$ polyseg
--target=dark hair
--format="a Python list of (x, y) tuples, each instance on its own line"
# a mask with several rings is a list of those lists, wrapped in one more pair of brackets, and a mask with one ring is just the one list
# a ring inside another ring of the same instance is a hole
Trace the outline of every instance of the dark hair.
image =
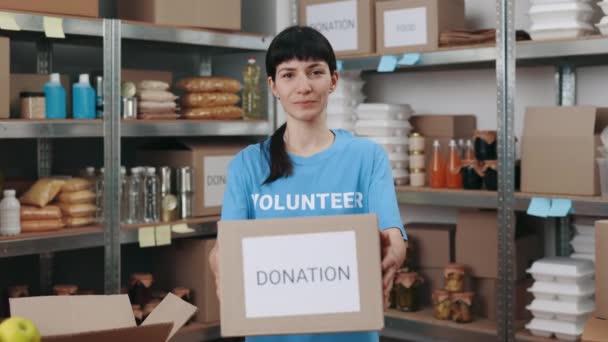
[[(320, 32), (313, 28), (305, 26), (291, 26), (279, 33), (273, 40), (270, 45), (266, 54), (266, 65), (267, 75), (274, 81), (275, 79), (277, 66), (284, 62), (294, 59), (301, 61), (314, 60), (324, 61), (328, 64), (331, 76), (337, 70), (335, 53), (330, 43)], [(270, 140), (269, 152), (270, 154), (270, 174), (263, 184), (268, 184), (280, 178), (287, 177), (292, 174), (293, 166), (291, 160), (286, 151), (283, 137), (287, 127), (284, 124), (275, 131)]]

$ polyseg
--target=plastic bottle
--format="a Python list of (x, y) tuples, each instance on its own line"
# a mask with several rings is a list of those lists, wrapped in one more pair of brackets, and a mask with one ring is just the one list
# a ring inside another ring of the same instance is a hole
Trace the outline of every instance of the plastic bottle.
[(431, 163), (430, 168), (429, 183), (431, 188), (445, 188), (446, 184), (445, 166), (442, 155), (439, 141), (435, 140), (433, 144), (433, 149)]
[(463, 160), (464, 158), (465, 153), (466, 149), (465, 143), (464, 139), (459, 139), (458, 142), (458, 151), (460, 160)]
[(103, 76), (96, 76), (95, 78), (96, 88), (95, 86), (96, 102), (96, 117), (99, 118), (103, 118), (104, 106), (103, 80)]
[(45, 98), (45, 117), (48, 119), (66, 119), (66, 94), (64, 89), (60, 82), (60, 76), (57, 72), (50, 75), (50, 81), (45, 84), (44, 88)]
[(461, 168), (461, 163), (459, 155), (459, 148), (457, 145), (455, 140), (451, 140), (449, 144), (448, 160), (446, 174), (446, 182), (447, 188), (452, 189), (461, 189), (463, 188)]
[(262, 114), (261, 110), (260, 101), (261, 100), (259, 87), (260, 67), (256, 64), (256, 60), (253, 56), (248, 58), (248, 63), (243, 70), (243, 81), (244, 85), (242, 95), (242, 105), (245, 118), (254, 119), (258, 119), (262, 118)]
[(79, 78), (79, 82), (74, 84), (72, 93), (73, 101), (73, 115), (74, 119), (95, 119), (96, 115), (96, 98), (94, 89), (91, 87), (88, 74), (80, 74)]
[(142, 209), (143, 204), (141, 198), (142, 200), (142, 180), (141, 169), (137, 167), (133, 167), (131, 170), (131, 175), (128, 181), (128, 198), (127, 209), (128, 213), (127, 222), (128, 224), (132, 224), (139, 223), (143, 221)]
[(466, 144), (464, 158), (463, 160), (475, 160), (475, 154), (472, 141), (470, 139), (466, 141)]
[(16, 235), (21, 233), (20, 216), (20, 205), (19, 201), (15, 198), (16, 190), (4, 190), (3, 194), (4, 196), (3, 200), (0, 203), (0, 235)]
[(144, 222), (149, 223), (156, 222), (160, 222), (160, 209), (159, 200), (160, 194), (159, 181), (155, 171), (156, 171), (154, 167), (149, 167), (145, 169), (144, 180)]
[(126, 168), (121, 166), (120, 173), (120, 199), (121, 207), (120, 211), (121, 223), (128, 223), (129, 212), (128, 207), (129, 193), (128, 187), (128, 183), (129, 179), (127, 175)]

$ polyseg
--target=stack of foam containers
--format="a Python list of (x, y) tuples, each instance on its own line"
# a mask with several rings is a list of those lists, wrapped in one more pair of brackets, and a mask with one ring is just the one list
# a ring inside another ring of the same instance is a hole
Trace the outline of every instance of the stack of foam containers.
[(595, 262), (595, 227), (592, 225), (575, 224), (575, 233), (570, 243), (574, 251), (574, 253), (570, 256), (573, 258), (590, 260)]
[(606, 0), (598, 3), (602, 10), (604, 15), (596, 26), (600, 31), (603, 35), (608, 35), (608, 0)]
[(359, 136), (364, 136), (382, 146), (387, 153), (392, 170), (393, 178), (396, 185), (405, 185), (409, 184), (409, 158), (408, 147), (409, 143), (408, 136), (411, 130), (409, 119), (413, 113), (412, 108), (408, 105), (403, 105), (380, 103), (363, 103), (358, 106), (356, 110), (356, 116), (355, 133)]
[(529, 12), (531, 26), (528, 32), (533, 40), (545, 40), (556, 39), (575, 38), (594, 33), (596, 30), (593, 24), (597, 21), (598, 11), (596, 0), (531, 0), (531, 6)]
[(594, 276), (595, 272), (593, 261), (563, 257), (553, 257), (537, 260), (527, 272), (533, 276), (535, 283), (527, 290), (533, 294), (535, 299), (527, 308), (532, 314), (534, 318), (525, 326), (534, 336), (548, 337), (555, 336), (558, 340), (571, 341), (578, 341), (582, 335), (585, 322), (595, 309), (595, 302), (593, 298), (595, 294)]
[(327, 124), (329, 129), (343, 129), (351, 132), (354, 130), (355, 118), (355, 110), (358, 105), (364, 101), (365, 97), (362, 90), (365, 83), (360, 76), (360, 71), (345, 71), (340, 73), (340, 79), (334, 92), (329, 96), (327, 108)]

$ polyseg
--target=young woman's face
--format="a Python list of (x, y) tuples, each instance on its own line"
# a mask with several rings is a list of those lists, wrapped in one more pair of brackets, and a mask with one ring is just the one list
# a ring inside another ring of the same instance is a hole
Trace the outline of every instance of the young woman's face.
[(338, 80), (338, 72), (331, 74), (328, 64), (324, 61), (302, 61), (293, 59), (282, 63), (277, 66), (274, 82), (269, 76), (268, 82), (275, 97), (279, 98), (282, 105), (287, 114), (296, 120), (307, 121), (312, 121), (316, 119), (324, 112), (328, 102), (328, 97), (335, 88)]

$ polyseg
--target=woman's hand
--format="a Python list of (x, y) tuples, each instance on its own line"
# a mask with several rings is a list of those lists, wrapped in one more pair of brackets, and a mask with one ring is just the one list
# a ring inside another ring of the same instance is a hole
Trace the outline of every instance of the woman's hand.
[(214, 275), (215, 279), (216, 289), (216, 293), (219, 301), (220, 297), (220, 287), (219, 264), (219, 257), (218, 253), (219, 248), (217, 240), (216, 243), (210, 252), (208, 258), (211, 270)]
[(405, 260), (407, 244), (404, 240), (400, 230), (396, 228), (391, 228), (380, 232), (381, 244), (382, 267), (384, 304), (386, 310), (390, 303), (390, 296), (393, 286), (396, 273), (400, 268)]

